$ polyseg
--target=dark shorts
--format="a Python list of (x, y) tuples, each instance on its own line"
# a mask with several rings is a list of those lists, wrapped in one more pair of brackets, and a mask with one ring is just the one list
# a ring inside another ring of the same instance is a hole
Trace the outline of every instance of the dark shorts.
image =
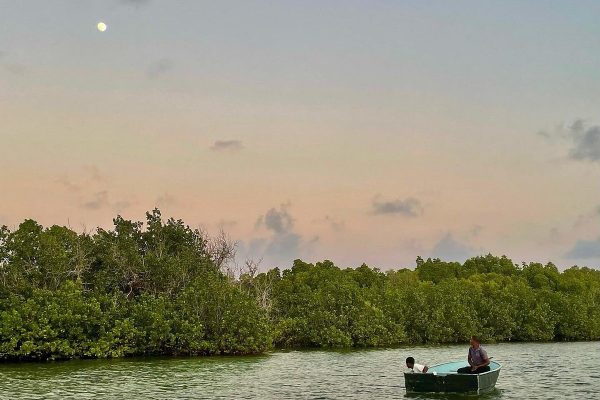
[(488, 366), (481, 367), (477, 369), (474, 371), (472, 371), (470, 366), (466, 367), (464, 367), (457, 370), (457, 373), (464, 374), (478, 374), (490, 371), (490, 367)]

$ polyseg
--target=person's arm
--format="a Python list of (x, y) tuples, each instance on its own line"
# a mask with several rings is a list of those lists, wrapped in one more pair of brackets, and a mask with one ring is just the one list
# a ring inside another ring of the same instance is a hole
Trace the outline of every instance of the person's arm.
[(490, 364), (490, 360), (485, 350), (483, 350), (481, 351), (483, 359), (483, 363), (478, 365), (473, 365), (473, 370), (475, 370), (479, 368), (487, 366)]
[(468, 363), (470, 366), (474, 366), (473, 365), (471, 357), (471, 352), (469, 349), (468, 356)]
[(479, 367), (484, 367), (489, 365), (490, 364), (490, 360), (488, 356), (486, 351), (484, 350), (482, 350), (483, 361), (484, 361), (483, 363), (478, 366)]
[(429, 369), (428, 366), (425, 365), (423, 369), (422, 373), (427, 373), (428, 369)]

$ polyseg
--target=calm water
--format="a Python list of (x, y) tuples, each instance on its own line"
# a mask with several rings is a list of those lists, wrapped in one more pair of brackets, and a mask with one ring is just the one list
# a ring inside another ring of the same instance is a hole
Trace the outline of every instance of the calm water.
[[(108, 399), (121, 398), (144, 399), (200, 399), (204, 398), (225, 399), (309, 399), (386, 399), (406, 397), (402, 373), (404, 369), (403, 360), (411, 354), (420, 362), (431, 364), (464, 358), (467, 351), (467, 346), (444, 346), (343, 352), (317, 351), (279, 352), (259, 357), (224, 357), (172, 359), (99, 360), (44, 363), (0, 364), (0, 399)], [(496, 391), (478, 398), (492, 399), (600, 399), (600, 342), (590, 343), (519, 344), (502, 344), (485, 346), (490, 356), (503, 365)], [(420, 399), (443, 399), (472, 398), (476, 396), (427, 395), (410, 397)]]

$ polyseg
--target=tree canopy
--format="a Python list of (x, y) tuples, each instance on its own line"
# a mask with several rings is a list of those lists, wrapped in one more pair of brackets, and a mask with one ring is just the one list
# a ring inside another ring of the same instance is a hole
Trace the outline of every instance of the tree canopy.
[(43, 227), (33, 220), (26, 220), (13, 231), (4, 226), (0, 228), (0, 359), (49, 359), (111, 357), (157, 354), (176, 355), (251, 354), (284, 347), (354, 347), (389, 346), (414, 343), (454, 343), (467, 341), (473, 333), (488, 341), (600, 340), (600, 270), (573, 267), (561, 272), (551, 263), (516, 264), (508, 258), (489, 255), (474, 257), (462, 263), (417, 258), (416, 268), (381, 271), (363, 264), (357, 268), (340, 268), (328, 260), (311, 264), (296, 259), (290, 269), (276, 268), (260, 273), (252, 262), (241, 275), (232, 274), (226, 267), (233, 257), (233, 245), (223, 236), (213, 238), (174, 219), (163, 220), (159, 209), (147, 213), (145, 223), (115, 217), (113, 229), (81, 234), (62, 226)]

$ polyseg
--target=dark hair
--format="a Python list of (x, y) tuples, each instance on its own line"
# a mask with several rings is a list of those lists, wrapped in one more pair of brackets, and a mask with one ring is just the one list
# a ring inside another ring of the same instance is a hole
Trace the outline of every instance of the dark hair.
[(477, 343), (479, 344), (480, 343), (480, 339), (476, 336), (472, 335), (474, 336), (471, 336), (471, 339)]
[(406, 363), (409, 364), (414, 364), (415, 362), (414, 358), (413, 357), (409, 357), (406, 359)]

